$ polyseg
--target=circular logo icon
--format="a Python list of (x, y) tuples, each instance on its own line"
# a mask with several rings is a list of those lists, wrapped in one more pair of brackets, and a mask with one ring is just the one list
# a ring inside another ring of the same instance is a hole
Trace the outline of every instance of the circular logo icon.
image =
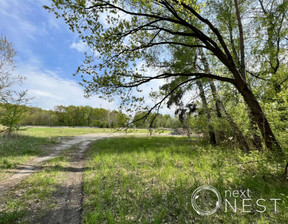
[(204, 185), (197, 188), (193, 193), (191, 197), (191, 203), (193, 208), (199, 215), (208, 216), (214, 214), (220, 208), (221, 204), (222, 201), (221, 196), (217, 189), (213, 187), (208, 185)]

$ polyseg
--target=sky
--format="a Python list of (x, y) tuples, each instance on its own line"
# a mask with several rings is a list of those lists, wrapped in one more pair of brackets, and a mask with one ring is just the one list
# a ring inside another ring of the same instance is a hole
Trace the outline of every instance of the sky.
[[(22, 86), (17, 88), (24, 90), (28, 89), (29, 98), (32, 98), (27, 106), (33, 106), (48, 110), (53, 108), (58, 105), (91, 106), (95, 108), (104, 108), (110, 110), (118, 109), (120, 102), (115, 101), (111, 102), (101, 99), (96, 95), (89, 98), (84, 98), (84, 90), (79, 84), (81, 78), (73, 76), (78, 66), (82, 64), (84, 57), (84, 52), (89, 50), (86, 44), (79, 39), (77, 34), (69, 30), (68, 25), (64, 22), (62, 18), (57, 19), (55, 15), (43, 8), (43, 5), (49, 5), (49, 0), (0, 0), (0, 18), (1, 24), (0, 29), (0, 33), (6, 36), (8, 41), (12, 42), (17, 53), (15, 58), (16, 64), (15, 74), (18, 74), (26, 78)], [(146, 105), (153, 106), (155, 101), (149, 98), (149, 89), (157, 90), (159, 85), (164, 84), (164, 80), (154, 80), (154, 82), (147, 83), (142, 87)], [(160, 113), (173, 115), (175, 108), (169, 109), (164, 105)], [(148, 68), (148, 73), (155, 72), (154, 70)], [(105, 18), (99, 18), (101, 19), (105, 27)], [(144, 62), (139, 62), (139, 67)]]
[(78, 38), (77, 34), (70, 31), (62, 19), (56, 19), (55, 15), (42, 8), (45, 4), (49, 5), (49, 0), (0, 0), (0, 18), (1, 24), (0, 29), (0, 33), (6, 36), (8, 41), (13, 43), (14, 48), (18, 55), (15, 57), (16, 65), (15, 73), (26, 77), (22, 86), (16, 88), (27, 89), (31, 99), (29, 105), (43, 108), (44, 109), (52, 109), (57, 105), (79, 105), (105, 108), (111, 110), (118, 108), (119, 102), (114, 102), (110, 103), (95, 96), (86, 100), (82, 87), (78, 84), (81, 80), (73, 75), (77, 68), (82, 63), (87, 46)]

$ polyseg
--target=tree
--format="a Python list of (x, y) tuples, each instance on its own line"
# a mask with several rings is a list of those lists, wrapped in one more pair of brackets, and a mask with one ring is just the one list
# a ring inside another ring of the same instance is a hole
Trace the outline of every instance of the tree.
[(24, 112), (26, 111), (24, 105), (26, 105), (29, 100), (26, 96), (27, 95), (27, 91), (23, 91), (23, 92), (8, 93), (10, 94), (3, 97), (4, 96), (1, 96), (1, 100), (2, 104), (1, 103), (2, 110), (0, 116), (0, 121), (2, 125), (6, 126), (6, 130), (9, 137), (10, 136), (12, 132), (19, 129), (21, 121), (22, 121)]
[[(182, 106), (175, 110), (175, 115), (178, 115), (179, 117), (179, 119), (185, 129), (186, 129), (187, 133), (188, 141), (192, 140), (191, 139), (191, 135), (190, 122), (191, 114), (195, 112), (196, 110), (196, 104), (192, 103), (191, 104), (187, 104), (184, 108), (182, 103), (180, 106)], [(211, 134), (210, 136), (210, 141), (212, 144), (214, 144), (217, 142), (213, 142), (214, 140), (213, 138), (212, 142), (211, 141)]]
[[(236, 88), (241, 95), (251, 111), (252, 118), (260, 130), (267, 148), (272, 151), (282, 152), (281, 148), (273, 132), (260, 104), (248, 83), (243, 75), (244, 67), (243, 68), (245, 49), (240, 43), (241, 58), (240, 67), (233, 54), (233, 50), (225, 39), (225, 33), (221, 33), (214, 19), (218, 14), (207, 15), (207, 9), (195, 0), (151, 0), (143, 1), (125, 0), (104, 1), (106, 0), (82, 1), (67, 0), (59, 1), (53, 0), (52, 6), (47, 8), (55, 12), (58, 17), (62, 16), (71, 29), (78, 32), (80, 36), (93, 49), (93, 54), (86, 57), (83, 66), (80, 66), (77, 72), (83, 75), (83, 83), (88, 94), (102, 93), (108, 97), (115, 95), (121, 96), (123, 105), (132, 105), (136, 102), (143, 101), (143, 97), (137, 97), (129, 92), (134, 88), (140, 91), (138, 87), (154, 80), (164, 79), (168, 80), (175, 77), (187, 77), (178, 84), (148, 111), (148, 113), (160, 107), (170, 95), (180, 87), (199, 79), (209, 78), (228, 83)], [(209, 52), (209, 56), (220, 63), (224, 72), (220, 74), (216, 74), (201, 72), (192, 72), (184, 70), (178, 73), (163, 73), (157, 74), (146, 75), (135, 69), (137, 63), (141, 60), (146, 62), (148, 66), (161, 64), (163, 60), (163, 52), (168, 54), (165, 59), (169, 59), (169, 49), (165, 46), (183, 46), (190, 49), (202, 48)], [(106, 14), (106, 22), (112, 25), (104, 27), (102, 20)], [(187, 44), (188, 40), (198, 40), (200, 44), (196, 43)], [(94, 52), (99, 52), (98, 59), (96, 64)], [(237, 15), (238, 25), (241, 19)], [(175, 41), (175, 36), (180, 38)]]
[(15, 63), (14, 58), (16, 55), (16, 53), (13, 47), (12, 43), (8, 42), (6, 37), (1, 34), (0, 39), (0, 91), (2, 96), (7, 90), (7, 89), (11, 87), (13, 84), (21, 82), (22, 78), (23, 77), (13, 75), (12, 72), (13, 71), (15, 67)]
[[(276, 131), (278, 136), (281, 129), (279, 123), (275, 122), (276, 114), (287, 114), (279, 112), (284, 109), (287, 112), (287, 108), (277, 100), (277, 95), (287, 83), (287, 54), (285, 48), (287, 49), (287, 36), (288, 32), (287, 21), (288, 2), (280, 0), (278, 1), (270, 0), (264, 1), (260, 0), (244, 1), (234, 1), (234, 6), (231, 0), (219, 1), (210, 1), (213, 11), (217, 11), (219, 27), (227, 33), (223, 38), (230, 42), (230, 47), (232, 50), (232, 55), (242, 73), (257, 99), (264, 107), (272, 128)], [(261, 141), (260, 137), (257, 133), (257, 123), (253, 118), (252, 112), (250, 109), (250, 115), (251, 120), (250, 127), (252, 131), (251, 136), (253, 136), (253, 144), (257, 149), (261, 149)], [(250, 22), (242, 24), (241, 18), (249, 19)], [(278, 137), (281, 142), (285, 146), (284, 140)], [(246, 46), (244, 48), (244, 41)]]
[(13, 71), (15, 67), (15, 63), (14, 58), (16, 53), (13, 47), (12, 43), (8, 42), (5, 36), (1, 35), (0, 38), (0, 100), (2, 109), (1, 111), (0, 118), (1, 124), (7, 127), (7, 132), (9, 136), (13, 131), (18, 129), (24, 113), (25, 109), (24, 105), (28, 102), (27, 94), (27, 90), (23, 91), (16, 91), (12, 89), (13, 85), (17, 84), (21, 84), (24, 78), (13, 74)]
[[(217, 116), (221, 118), (222, 116), (226, 117), (226, 118), (233, 130), (237, 139), (240, 144), (241, 148), (247, 151), (251, 151), (250, 150), (249, 146), (243, 134), (231, 116), (227, 111), (217, 92), (216, 86), (213, 80), (214, 79), (209, 79), (209, 82), (213, 98), (215, 102), (216, 112), (217, 110)], [(199, 49), (200, 57), (201, 57), (201, 61), (204, 67), (204, 71), (207, 73), (210, 73), (210, 68), (206, 57), (202, 49)]]

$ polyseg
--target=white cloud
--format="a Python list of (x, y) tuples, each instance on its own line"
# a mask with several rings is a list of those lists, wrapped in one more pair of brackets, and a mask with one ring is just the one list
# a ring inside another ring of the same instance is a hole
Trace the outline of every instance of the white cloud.
[(87, 43), (81, 40), (80, 40), (77, 42), (74, 41), (70, 46), (71, 49), (74, 49), (81, 53), (87, 52), (91, 52), (89, 53), (93, 52), (94, 57), (95, 57), (99, 56), (99, 52), (96, 50), (92, 51), (90, 48), (87, 44)]
[(89, 48), (87, 44), (81, 40), (77, 41), (79, 42), (73, 42), (70, 46), (70, 48), (74, 49), (80, 52), (85, 52), (89, 50)]
[[(20, 9), (15, 6), (15, 8), (11, 9), (12, 7), (12, 5), (8, 5), (11, 6), (8, 8), (7, 6), (2, 8), (0, 8), (0, 15), (4, 16), (9, 18), (9, 23), (17, 24), (12, 27), (9, 27), (9, 31), (14, 35), (16, 35), (20, 33), (24, 34), (27, 37), (34, 40), (35, 38), (35, 34), (41, 30), (37, 29), (37, 27), (27, 20), (22, 18)], [(12, 10), (12, 14), (11, 12)]]
[[(145, 105), (148, 105), (150, 108), (155, 105), (155, 103), (159, 102), (164, 96), (160, 98), (156, 99), (152, 99), (148, 94), (152, 91), (158, 91), (160, 86), (161, 86), (167, 83), (167, 80), (163, 79), (156, 79), (151, 81), (140, 86), (141, 91), (143, 92), (139, 93), (135, 91), (132, 93), (139, 97), (140, 96), (144, 96), (145, 101)], [(142, 74), (146, 76), (150, 76), (152, 77), (160, 74), (164, 72), (163, 69), (159, 68), (147, 67), (144, 61), (140, 61), (136, 66), (137, 70)], [(194, 101), (198, 99), (198, 94), (196, 90), (197, 88), (195, 89), (193, 88), (185, 93), (182, 99), (182, 100), (184, 104), (185, 105)], [(177, 108), (175, 105), (172, 105), (170, 109), (167, 106), (166, 102), (163, 102), (161, 110), (160, 108), (160, 113), (173, 115)]]
[[(107, 29), (113, 27), (114, 27), (118, 24), (112, 23), (113, 22), (108, 23), (108, 20), (112, 19), (112, 18), (117, 19), (117, 18), (121, 18), (121, 20), (126, 19), (124, 20), (131, 21), (132, 17), (132, 16), (119, 10), (115, 13), (111, 13), (110, 10), (107, 10), (99, 14), (99, 20), (100, 22), (106, 30)], [(120, 5), (116, 4), (115, 5), (117, 6), (121, 8), (123, 8)], [(110, 19), (108, 17), (109, 14)], [(130, 11), (129, 9), (128, 11)]]
[(61, 78), (57, 72), (49, 71), (43, 71), (38, 67), (34, 67), (26, 65), (24, 66), (19, 66), (16, 72), (26, 77), (26, 79), (20, 89), (28, 89), (29, 97), (33, 97), (33, 98), (29, 105), (33, 106), (40, 107), (44, 109), (53, 109), (57, 105), (62, 105), (67, 106), (71, 105), (82, 106), (88, 105), (94, 107), (100, 107), (105, 108), (110, 110), (117, 109), (117, 102), (112, 103), (108, 102), (103, 99), (98, 99), (100, 97), (94, 96), (88, 99), (84, 97), (84, 92), (81, 86), (74, 80), (66, 79)]
[[(104, 108), (110, 110), (118, 109), (120, 103), (119, 101), (109, 102), (96, 96), (93, 96), (89, 98), (85, 98), (83, 89), (76, 81), (69, 79), (65, 79), (60, 76), (59, 72), (41, 69), (41, 64), (35, 58), (30, 60), (36, 62), (32, 67), (31, 63), (23, 65), (19, 65), (15, 72), (26, 77), (21, 89), (28, 89), (29, 97), (33, 98), (29, 105), (31, 106), (40, 107), (44, 109), (52, 109), (58, 105), (70, 106), (68, 105), (83, 106), (88, 105), (95, 108), (98, 107)], [(158, 90), (159, 86), (163, 85), (166, 82), (163, 80), (155, 80), (140, 87), (144, 91), (140, 93), (133, 91), (133, 94), (140, 96), (141, 94), (145, 99), (145, 104), (151, 107), (156, 103), (148, 96), (152, 87), (153, 91)], [(167, 108), (165, 103), (160, 111), (162, 113), (173, 115), (174, 111), (174, 108), (171, 110)], [(145, 75), (156, 75), (157, 73), (154, 69), (149, 68)], [(17, 87), (19, 91), (21, 87)]]
[[(140, 97), (144, 97), (145, 101), (145, 105), (142, 106), (147, 106), (151, 108), (158, 102), (163, 98), (161, 98), (155, 99), (151, 98), (149, 94), (153, 91), (158, 91), (160, 86), (164, 85), (167, 81), (163, 79), (155, 79), (140, 86), (139, 89), (143, 91), (139, 93), (135, 90), (132, 92), (135, 96)], [(136, 66), (135, 69), (140, 73), (146, 76), (150, 76), (152, 77), (161, 74), (161, 69), (154, 67), (147, 67), (144, 61), (139, 61)], [(172, 109), (167, 108), (166, 103), (162, 103), (162, 109), (160, 109), (160, 113), (173, 115), (174, 113), (174, 109), (170, 110)]]

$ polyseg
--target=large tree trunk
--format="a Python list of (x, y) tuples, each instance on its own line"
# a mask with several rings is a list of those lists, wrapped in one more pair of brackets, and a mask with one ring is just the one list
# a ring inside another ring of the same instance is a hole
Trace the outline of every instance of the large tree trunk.
[(207, 101), (205, 95), (203, 86), (201, 82), (201, 81), (198, 80), (196, 83), (199, 89), (201, 101), (202, 101), (203, 109), (208, 119), (208, 128), (210, 140), (210, 143), (215, 145), (216, 143), (216, 137), (214, 129), (211, 123), (212, 121), (211, 115), (209, 110)]
[(269, 150), (274, 151), (278, 151), (276, 152), (282, 153), (282, 152), (281, 148), (274, 135), (271, 129), (268, 121), (261, 107), (253, 93), (249, 88), (246, 82), (245, 83), (242, 79), (238, 79), (235, 83), (235, 86), (240, 93), (243, 97), (246, 103), (251, 111), (251, 115), (253, 120), (258, 126), (259, 130), (260, 130), (266, 146)]
[[(216, 87), (213, 80), (211, 79), (209, 79), (210, 87), (211, 87), (212, 95), (215, 101), (217, 114), (219, 113), (221, 114), (217, 116), (219, 117), (222, 116), (222, 113), (227, 119), (234, 132), (236, 138), (239, 143), (241, 148), (246, 151), (249, 152), (250, 150), (249, 146), (243, 134), (238, 126), (228, 112), (227, 112), (223, 103), (220, 99), (219, 95), (218, 95)], [(202, 64), (203, 62), (205, 72), (209, 74), (210, 72), (210, 68), (206, 57), (204, 53), (202, 48), (199, 49), (199, 50), (201, 58)]]
[(249, 152), (250, 150), (249, 146), (242, 132), (234, 120), (231, 116), (226, 110), (224, 105), (217, 94), (216, 87), (212, 79), (210, 79), (210, 85), (212, 92), (212, 94), (221, 111), (223, 112), (234, 132), (236, 138), (239, 143), (241, 148), (246, 151)]
[(251, 116), (258, 127), (264, 140), (266, 147), (271, 151), (277, 151), (282, 154), (283, 154), (282, 150), (273, 133), (271, 129), (268, 121), (259, 103), (253, 93), (248, 86), (248, 85), (241, 75), (237, 68), (231, 55), (227, 50), (228, 58), (225, 58), (225, 55), (222, 55), (221, 50), (215, 51), (214, 52), (218, 57), (227, 67), (233, 75), (234, 79), (233, 84), (242, 96), (243, 96), (244, 100), (251, 111)]
[[(240, 66), (241, 76), (244, 81), (247, 82), (246, 79), (245, 52), (244, 38), (243, 33), (243, 28), (240, 13), (239, 7), (238, 0), (234, 0), (236, 14), (238, 26), (239, 34), (239, 41), (241, 58), (240, 59)], [(251, 128), (253, 133), (253, 144), (257, 150), (261, 150), (262, 148), (261, 138), (260, 137), (257, 133), (257, 128), (252, 115), (251, 111), (249, 111), (250, 123)], [(235, 46), (232, 45), (234, 49)], [(235, 48), (234, 51), (235, 52), (236, 52)], [(232, 40), (234, 39), (232, 38), (231, 38)]]
[(257, 131), (257, 125), (254, 120), (252, 115), (251, 110), (249, 110), (250, 124), (253, 134), (253, 144), (255, 148), (259, 151), (263, 150), (262, 149), (262, 145), (261, 138), (258, 134)]
[(237, 20), (238, 24), (239, 34), (240, 49), (241, 59), (240, 58), (241, 75), (242, 79), (246, 82), (246, 78), (245, 61), (245, 48), (244, 43), (243, 28), (240, 13), (238, 2), (238, 0), (234, 0), (235, 7)]

